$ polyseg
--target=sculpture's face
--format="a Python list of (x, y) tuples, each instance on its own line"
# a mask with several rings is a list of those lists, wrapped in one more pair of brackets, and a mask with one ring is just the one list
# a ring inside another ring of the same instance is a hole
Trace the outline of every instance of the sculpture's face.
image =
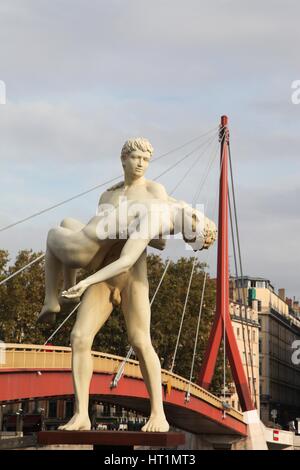
[(135, 150), (122, 159), (122, 162), (125, 174), (128, 176), (136, 178), (144, 176), (149, 164), (150, 158), (151, 157), (149, 152), (144, 152), (139, 150)]

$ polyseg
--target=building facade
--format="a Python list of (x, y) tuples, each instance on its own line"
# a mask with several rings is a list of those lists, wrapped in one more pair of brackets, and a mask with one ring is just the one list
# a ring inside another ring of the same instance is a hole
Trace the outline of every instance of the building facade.
[[(259, 332), (260, 326), (258, 320), (258, 313), (256, 305), (255, 303), (252, 308), (246, 305), (241, 305), (236, 302), (230, 302), (230, 312), (232, 324), (246, 377), (247, 377), (253, 403), (255, 403), (258, 410), (260, 405), (259, 390)], [(226, 395), (226, 401), (231, 407), (241, 411), (241, 409), (235, 385), (233, 383), (229, 385)]]
[[(21, 431), (28, 434), (42, 430), (55, 430), (61, 425), (66, 423), (73, 416), (74, 410), (74, 396), (59, 398), (55, 397), (43, 400), (25, 400), (15, 403), (8, 403), (4, 405), (0, 405), (0, 433), (3, 431)], [(122, 429), (139, 430), (145, 423), (147, 419), (141, 414), (133, 410), (126, 409), (121, 406), (104, 402), (91, 398), (89, 405), (89, 414), (91, 421), (92, 429), (101, 429), (116, 430), (122, 427)]]
[(263, 278), (245, 277), (232, 281), (231, 288), (231, 295), (234, 302), (242, 298), (249, 307), (256, 304), (258, 312), (258, 319), (260, 326), (259, 342), (260, 402), (261, 419), (267, 426), (275, 422), (287, 428), (288, 422), (300, 416), (300, 366), (294, 361), (295, 342), (300, 340), (300, 316), (297, 310), (298, 302), (294, 303), (285, 298), (285, 289), (279, 289), (278, 295), (269, 280)]

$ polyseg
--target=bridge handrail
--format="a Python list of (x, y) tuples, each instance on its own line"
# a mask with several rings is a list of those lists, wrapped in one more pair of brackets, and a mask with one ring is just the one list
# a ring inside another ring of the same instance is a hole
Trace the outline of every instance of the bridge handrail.
[[(5, 351), (6, 359), (4, 363), (0, 363), (0, 372), (6, 369), (67, 369), (71, 369), (71, 347), (37, 345), (12, 343), (2, 343), (2, 350), (5, 345)], [(96, 351), (92, 351), (92, 355), (94, 359), (94, 371), (109, 374), (113, 374), (117, 372), (120, 364), (124, 359), (122, 356)], [(222, 400), (206, 390), (197, 385), (192, 383), (190, 386), (190, 392), (191, 396), (202, 399), (219, 409), (223, 409)], [(178, 375), (162, 369), (162, 383), (170, 383), (171, 388), (186, 392), (190, 381)], [(131, 359), (125, 365), (124, 375), (128, 377), (141, 379), (142, 377), (138, 361)], [(225, 412), (240, 421), (243, 421), (243, 414), (236, 409), (230, 409)]]

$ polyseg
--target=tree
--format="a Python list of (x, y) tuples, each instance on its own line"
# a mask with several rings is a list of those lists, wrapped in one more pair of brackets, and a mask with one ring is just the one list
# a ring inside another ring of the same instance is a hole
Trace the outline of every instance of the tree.
[[(56, 325), (50, 328), (46, 325), (36, 323), (36, 318), (41, 309), (44, 297), (44, 263), (42, 259), (0, 287), (0, 329), (1, 339), (7, 342), (29, 344), (43, 344), (50, 335), (59, 325), (65, 316), (57, 315)], [(193, 262), (193, 258), (186, 258), (182, 257), (176, 262), (171, 261), (170, 265), (152, 307), (151, 332), (154, 346), (161, 360), (163, 368), (170, 370), (172, 362)], [(175, 362), (174, 372), (188, 379), (190, 375), (201, 298), (204, 279), (204, 264), (197, 261), (195, 268)], [(116, 307), (108, 320), (94, 340), (93, 349), (123, 356), (127, 353), (129, 347), (124, 320), (120, 308)], [(214, 316), (215, 304), (215, 281), (207, 275), (205, 292), (195, 359), (195, 364), (192, 376), (193, 382), (197, 379)], [(0, 254), (0, 279), (3, 279), (41, 255), (30, 250), (23, 250), (19, 252), (13, 265), (8, 266), (9, 256), (7, 252), (2, 250)], [(150, 298), (151, 299), (167, 263), (158, 256), (151, 254), (148, 258), (148, 271)], [(60, 329), (50, 344), (65, 346), (70, 346), (70, 333), (76, 317), (75, 315)], [(218, 392), (222, 389), (223, 371), (222, 356), (220, 356), (217, 363), (216, 373), (211, 389)], [(81, 273), (79, 279), (86, 274)]]
[[(32, 343), (42, 343), (45, 336), (45, 327), (37, 326), (36, 317), (40, 310), (44, 294), (44, 272), (43, 261), (39, 261), (10, 280), (2, 286), (3, 288), (0, 292), (0, 299), (1, 305), (0, 320), (1, 330), (3, 338), (6, 342), (31, 344)], [(1, 271), (2, 278), (9, 276), (42, 254), (43, 253), (33, 253), (32, 250), (21, 250), (17, 256), (14, 265), (8, 267), (8, 257), (6, 257), (6, 262)]]
[[(6, 290), (7, 292), (7, 288), (6, 284), (2, 284), (0, 287), (0, 340), (3, 340), (5, 335), (4, 333), (4, 329), (6, 318), (7, 308), (6, 303), (7, 295)], [(8, 275), (7, 272), (7, 266), (9, 262), (9, 256), (8, 252), (4, 250), (0, 250), (0, 281), (4, 280)]]
[[(201, 312), (199, 334), (197, 340), (195, 339), (199, 314), (206, 264), (197, 261), (195, 267), (178, 347), (175, 362), (174, 372), (188, 379), (192, 376), (192, 381), (197, 381), (198, 376), (214, 318), (216, 286), (215, 281), (207, 274), (204, 294), (203, 307)], [(153, 343), (161, 358), (163, 368), (170, 369), (174, 354), (190, 277), (194, 259), (181, 257), (177, 262), (171, 262), (159, 292), (152, 307), (152, 333)], [(148, 268), (150, 288), (150, 299), (153, 293), (165, 267), (165, 265), (159, 256), (149, 256), (148, 261)], [(223, 375), (222, 351), (220, 351), (211, 390), (220, 391), (222, 387)], [(197, 342), (193, 372), (191, 370), (195, 341)]]

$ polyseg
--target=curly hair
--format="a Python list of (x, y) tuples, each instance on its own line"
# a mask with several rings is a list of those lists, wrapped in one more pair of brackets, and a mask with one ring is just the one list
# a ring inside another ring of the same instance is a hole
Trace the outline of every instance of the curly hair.
[(121, 158), (125, 157), (132, 152), (136, 150), (139, 150), (145, 152), (149, 152), (150, 156), (152, 156), (154, 150), (152, 146), (148, 140), (144, 138), (140, 137), (138, 138), (132, 138), (127, 140), (124, 144), (121, 151)]

